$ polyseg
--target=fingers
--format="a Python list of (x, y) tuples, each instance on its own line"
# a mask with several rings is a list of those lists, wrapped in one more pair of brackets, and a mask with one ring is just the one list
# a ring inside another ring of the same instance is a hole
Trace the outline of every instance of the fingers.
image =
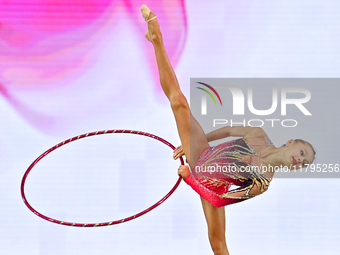
[(183, 146), (180, 146), (176, 147), (175, 151), (181, 149), (182, 147)]
[(184, 152), (183, 151), (183, 150), (182, 146), (178, 146), (174, 151), (174, 153)]
[(180, 167), (179, 165), (178, 171), (178, 175), (179, 175), (185, 180), (188, 175), (189, 175), (190, 171), (188, 166), (186, 165), (181, 165)]
[(181, 165), (180, 165), (178, 169), (178, 175), (182, 176), (183, 171), (185, 166)]
[(181, 157), (184, 156), (184, 153), (179, 153), (174, 155), (174, 159), (176, 160)]
[(173, 153), (175, 154), (173, 156), (175, 160), (179, 158), (180, 157), (184, 156), (183, 146), (182, 148), (182, 146), (178, 146), (174, 151)]
[(181, 153), (177, 152), (179, 153), (175, 153), (173, 157), (174, 157), (175, 160), (184, 155), (181, 155)]

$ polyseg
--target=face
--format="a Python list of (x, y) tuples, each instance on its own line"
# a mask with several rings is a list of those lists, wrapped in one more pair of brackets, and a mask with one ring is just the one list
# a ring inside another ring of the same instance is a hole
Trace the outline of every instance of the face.
[(291, 140), (286, 143), (287, 149), (285, 153), (285, 157), (289, 168), (292, 170), (301, 168), (306, 167), (313, 162), (314, 158), (314, 153), (312, 148), (308, 143), (296, 142), (293, 140)]

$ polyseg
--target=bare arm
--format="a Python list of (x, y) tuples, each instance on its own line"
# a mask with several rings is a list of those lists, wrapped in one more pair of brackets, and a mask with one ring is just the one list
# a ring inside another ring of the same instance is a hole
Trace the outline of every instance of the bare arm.
[(232, 137), (236, 136), (237, 137), (252, 137), (256, 136), (261, 135), (264, 133), (263, 129), (259, 127), (246, 127), (240, 126), (242, 127), (224, 127), (211, 132), (207, 134), (206, 135), (208, 142), (209, 142), (221, 139), (228, 137)]
[[(254, 137), (259, 136), (265, 134), (265, 133), (262, 128), (258, 127), (231, 127), (227, 126), (229, 127), (224, 127), (211, 132), (207, 134), (206, 135), (207, 141), (209, 142), (221, 139), (228, 137)], [(175, 160), (179, 158), (180, 157), (185, 155), (182, 146), (178, 146), (174, 151), (174, 155), (173, 156)]]

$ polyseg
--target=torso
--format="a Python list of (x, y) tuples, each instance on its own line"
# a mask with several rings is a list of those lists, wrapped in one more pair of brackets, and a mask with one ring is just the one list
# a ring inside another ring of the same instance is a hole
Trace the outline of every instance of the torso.
[[(262, 159), (261, 161), (261, 156), (270, 149), (275, 148), (268, 137), (265, 133), (251, 135), (250, 136), (237, 139), (208, 148), (202, 152), (196, 164), (190, 174), (190, 180), (196, 180), (190, 182), (192, 186), (203, 198), (217, 206), (223, 206), (245, 200), (255, 196), (267, 190), (272, 178), (272, 173), (261, 172), (256, 168), (264, 164)], [(209, 172), (209, 168), (215, 170)], [(222, 169), (228, 169), (226, 172)]]
[[(256, 179), (263, 179), (267, 182), (270, 182), (272, 177), (272, 173), (264, 172), (258, 170), (250, 169), (253, 167), (258, 167), (264, 165), (261, 159), (262, 152), (272, 146), (274, 147), (268, 137), (265, 133), (258, 136), (240, 138), (235, 140), (220, 144), (216, 146), (208, 148), (202, 152), (193, 170), (192, 168), (192, 175), (197, 178), (207, 178), (228, 179), (236, 185), (242, 186), (248, 181)], [(209, 171), (209, 169), (216, 169), (216, 171)], [(247, 172), (242, 170), (247, 169)]]
[[(267, 151), (268, 150), (275, 148), (275, 147), (265, 132), (262, 134), (257, 136), (249, 137), (244, 137), (243, 139), (253, 151), (255, 153), (254, 154), (250, 156), (252, 157), (251, 164), (253, 166), (255, 166), (261, 169), (262, 165), (263, 166), (269, 167), (269, 164), (264, 163), (262, 159), (263, 153)], [(267, 178), (272, 179), (272, 178), (274, 174), (273, 172), (266, 171), (262, 171), (262, 174), (266, 176)]]

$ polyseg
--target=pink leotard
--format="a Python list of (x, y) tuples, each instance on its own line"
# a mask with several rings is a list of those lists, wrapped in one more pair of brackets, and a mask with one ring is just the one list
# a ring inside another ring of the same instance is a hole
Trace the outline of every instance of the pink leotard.
[[(271, 179), (265, 176), (259, 169), (261, 166), (261, 153), (263, 149), (272, 144), (267, 135), (255, 137), (242, 138), (211, 147), (202, 152), (195, 166), (185, 180), (195, 191), (214, 206), (219, 207), (243, 201), (256, 196), (248, 193), (255, 185), (261, 193), (267, 190), (269, 184)], [(239, 186), (236, 189), (230, 190), (231, 185)]]

